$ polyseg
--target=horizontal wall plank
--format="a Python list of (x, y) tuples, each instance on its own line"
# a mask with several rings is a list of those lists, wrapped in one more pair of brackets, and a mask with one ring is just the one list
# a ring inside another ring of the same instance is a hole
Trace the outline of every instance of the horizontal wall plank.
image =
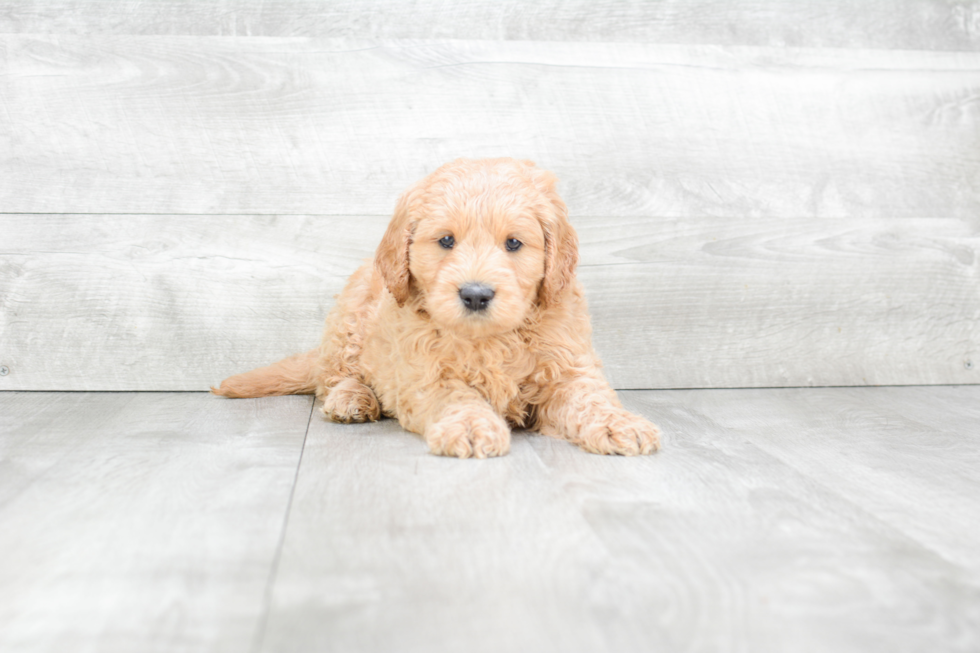
[(0, 213), (291, 213), (387, 215), (399, 193), (427, 172), (458, 156), (515, 156), (533, 159), (558, 173), (569, 207), (578, 215), (658, 216), (969, 217), (980, 211), (980, 53), (962, 53), (547, 42), (348, 40), (344, 39), (111, 36), (99, 37), (0, 35), (3, 71), (0, 85)]
[(266, 608), (266, 591), (276, 560), (313, 401), (303, 396), (231, 402), (198, 393), (164, 394), (0, 393), (0, 547), (0, 649), (7, 651), (247, 651), (252, 646)]
[(11, 374), (0, 378), (0, 389), (173, 390), (204, 390), (228, 374), (314, 347), (319, 341), (323, 320), (346, 279), (363, 258), (371, 256), (388, 220), (296, 217), (163, 216), (0, 216), (0, 232), (6, 236), (0, 267), (0, 353)]
[(978, 383), (976, 360), (980, 357), (980, 224), (979, 220), (907, 219), (823, 220), (801, 219), (758, 219), (747, 223), (707, 217), (700, 220), (583, 221), (580, 230), (586, 255), (595, 267), (583, 269), (600, 347), (614, 385), (625, 388), (688, 387), (735, 387)]
[(709, 43), (713, 44), (956, 50), (980, 48), (980, 3), (972, 0), (895, 0), (857, 3), (846, 0), (745, 0), (736, 4), (714, 0), (671, 0), (656, 2), (628, 2), (621, 0), (547, 0), (532, 3), (519, 0), (495, 2), (464, 0), (371, 0), (358, 2), (302, 0), (160, 0), (122, 3), (112, 0), (22, 0), (0, 8), (0, 33), (52, 33), (90, 35), (304, 36), (374, 38), (454, 38), (500, 40), (633, 41), (660, 43)]
[[(975, 219), (759, 219), (748, 226), (722, 217), (696, 220), (574, 217), (582, 241), (580, 275), (589, 295), (597, 348), (616, 388), (643, 388), (980, 383), (980, 223)], [(11, 371), (0, 379), (0, 390), (201, 390), (227, 376), (312, 347), (318, 342), (322, 321), (349, 274), (373, 252), (388, 219), (362, 216), (160, 216), (0, 215), (0, 363)]]

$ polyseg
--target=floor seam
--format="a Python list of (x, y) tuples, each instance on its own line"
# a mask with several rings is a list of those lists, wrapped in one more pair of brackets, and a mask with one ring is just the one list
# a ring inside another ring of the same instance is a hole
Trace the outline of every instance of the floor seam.
[(293, 481), (289, 496), (276, 550), (263, 598), (263, 608), (258, 629), (256, 633), (252, 648), (253, 653), (258, 653), (263, 643), (271, 609), (272, 592), (278, 576), (278, 571), (294, 498), (295, 492), (302, 463), (315, 405), (315, 398), (311, 403), (310, 410)]

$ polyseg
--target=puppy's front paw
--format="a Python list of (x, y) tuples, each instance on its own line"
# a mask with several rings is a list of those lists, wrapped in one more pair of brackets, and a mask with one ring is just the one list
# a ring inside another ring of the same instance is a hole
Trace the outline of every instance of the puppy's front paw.
[(381, 412), (379, 403), (374, 393), (370, 388), (351, 378), (346, 378), (331, 388), (325, 398), (321, 409), (325, 417), (335, 422), (348, 423), (374, 421), (378, 420)]
[(510, 437), (510, 429), (504, 420), (487, 406), (461, 406), (452, 408), (438, 421), (426, 427), (424, 436), (433, 454), (463, 458), (473, 457), (482, 458), (505, 455), (509, 451)]
[(660, 445), (660, 431), (658, 427), (644, 418), (622, 409), (610, 408), (598, 410), (592, 414), (584, 416), (583, 422), (575, 442), (581, 448), (590, 453), (628, 455), (649, 454), (658, 450)]

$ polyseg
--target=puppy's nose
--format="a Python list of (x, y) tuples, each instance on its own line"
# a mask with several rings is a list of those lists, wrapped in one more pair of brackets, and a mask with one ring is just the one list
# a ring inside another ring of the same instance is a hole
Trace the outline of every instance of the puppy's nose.
[(459, 295), (465, 307), (471, 311), (478, 311), (485, 310), (495, 294), (493, 289), (483, 284), (477, 283), (468, 283), (460, 288)]

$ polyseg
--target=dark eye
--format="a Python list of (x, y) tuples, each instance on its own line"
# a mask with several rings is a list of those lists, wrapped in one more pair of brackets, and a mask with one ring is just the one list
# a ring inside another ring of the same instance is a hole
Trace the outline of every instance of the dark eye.
[(516, 251), (522, 247), (523, 243), (515, 238), (510, 238), (505, 241), (505, 246), (507, 250), (512, 252)]
[(444, 248), (448, 249), (452, 249), (455, 243), (454, 237), (451, 235), (447, 235), (442, 238), (438, 241), (440, 245)]

